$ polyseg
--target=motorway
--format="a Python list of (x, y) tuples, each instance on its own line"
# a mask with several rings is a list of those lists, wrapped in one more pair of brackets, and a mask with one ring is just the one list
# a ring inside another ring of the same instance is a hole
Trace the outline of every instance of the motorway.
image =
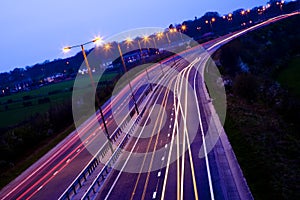
[[(132, 82), (135, 98), (139, 100), (139, 109), (144, 109), (144, 113), (138, 125), (115, 165), (113, 170), (108, 174), (104, 183), (95, 193), (93, 198), (98, 199), (252, 199), (251, 195), (227, 138), (219, 123), (215, 118), (212, 104), (205, 88), (203, 77), (205, 67), (210, 55), (221, 46), (235, 38), (248, 32), (295, 14), (289, 14), (263, 22), (247, 29), (230, 34), (204, 44), (207, 52), (203, 52), (198, 46), (181, 53), (177, 58), (171, 58), (163, 61), (164, 73), (162, 73), (160, 64), (153, 65), (149, 71), (151, 80), (155, 83), (153, 91), (148, 94), (148, 88), (143, 86), (148, 84), (145, 72), (138, 75)], [(93, 157), (89, 151), (97, 151), (106, 140), (105, 136), (101, 130), (103, 126), (100, 116), (93, 115), (75, 131), (7, 186), (0, 191), (0, 199), (58, 199), (61, 195)], [(102, 107), (108, 126), (109, 133), (125, 128), (114, 120), (114, 116), (123, 116), (125, 127), (127, 123), (128, 112), (133, 106), (129, 88), (127, 85), (122, 91)], [(211, 142), (207, 133), (215, 132), (218, 136), (217, 141)], [(105, 164), (101, 163), (98, 167), (102, 168)], [(112, 155), (107, 151), (106, 156)], [(202, 151), (203, 157), (198, 153)]]

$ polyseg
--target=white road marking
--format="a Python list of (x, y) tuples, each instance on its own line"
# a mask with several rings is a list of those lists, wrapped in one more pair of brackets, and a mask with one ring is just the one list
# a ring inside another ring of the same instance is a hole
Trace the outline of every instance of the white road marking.
[(157, 192), (154, 192), (152, 196), (152, 199), (156, 199)]

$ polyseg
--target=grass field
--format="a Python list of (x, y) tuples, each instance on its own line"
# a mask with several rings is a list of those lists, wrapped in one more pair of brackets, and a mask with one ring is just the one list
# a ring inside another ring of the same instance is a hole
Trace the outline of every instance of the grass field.
[(289, 62), (288, 66), (280, 72), (277, 78), (277, 79), (282, 86), (286, 88), (294, 95), (298, 98), (300, 99), (300, 56), (297, 56)]
[[(52, 105), (71, 99), (72, 95), (72, 91), (74, 83), (74, 80), (69, 80), (58, 83), (52, 84), (42, 87), (38, 89), (25, 92), (22, 92), (0, 98), (0, 127), (5, 127), (14, 125), (19, 123), (27, 119), (31, 116), (37, 113), (45, 113), (50, 107)], [(91, 87), (90, 78), (87, 75), (80, 77), (76, 80), (80, 83), (80, 87), (75, 88), (81, 90), (84, 92), (87, 87)], [(107, 80), (111, 80), (116, 77), (117, 73), (108, 73), (101, 76), (101, 81)], [(50, 102), (39, 104), (38, 100), (44, 98), (49, 98)], [(22, 104), (25, 102), (31, 102), (32, 105), (26, 107)], [(31, 98), (27, 100), (22, 99), (27, 96)], [(98, 80), (96, 76), (94, 76), (94, 80)]]

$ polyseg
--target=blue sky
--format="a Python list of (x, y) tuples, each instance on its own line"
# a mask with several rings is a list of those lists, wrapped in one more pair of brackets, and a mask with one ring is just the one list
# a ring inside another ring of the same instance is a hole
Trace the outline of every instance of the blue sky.
[(195, 16), (200, 17), (207, 11), (216, 11), (223, 15), (239, 8), (250, 8), (260, 5), (265, 5), (268, 0), (186, 0), (182, 1), (174, 0), (154, 0), (150, 1), (132, 0), (123, 1), (107, 0), (103, 1), (97, 0), (50, 0), (46, 1), (36, 0), (9, 0), (0, 2), (0, 21), (1, 27), (0, 36), (1, 40), (0, 59), (0, 72), (8, 71), (16, 67), (24, 67), (33, 65), (48, 60), (65, 57), (61, 50), (62, 46), (77, 44), (91, 40), (95, 36), (100, 36), (106, 38), (123, 31), (135, 28), (152, 27), (159, 27), (166, 28), (172, 23), (180, 23), (185, 20), (192, 20)]

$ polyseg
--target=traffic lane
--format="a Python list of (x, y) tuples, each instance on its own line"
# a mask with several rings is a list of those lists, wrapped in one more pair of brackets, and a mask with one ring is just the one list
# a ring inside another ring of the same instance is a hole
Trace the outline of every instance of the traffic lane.
[[(186, 136), (183, 127), (180, 127), (180, 122), (179, 125), (180, 129), (174, 132), (177, 135), (174, 135), (175, 142), (172, 149), (170, 157), (176, 157), (177, 155), (178, 160), (170, 165), (169, 169), (169, 173), (164, 176), (167, 181), (166, 188), (164, 188), (165, 192), (164, 197), (167, 199), (176, 199), (178, 191), (180, 196), (180, 189), (183, 188), (183, 195), (184, 199), (195, 199), (195, 195), (192, 173), (191, 164), (198, 173), (195, 172), (195, 176), (197, 191), (201, 188), (205, 192), (197, 192), (199, 196), (205, 198), (210, 197), (209, 194), (207, 176), (201, 177), (199, 175), (206, 175), (206, 168), (202, 168), (205, 166), (205, 161), (203, 158), (202, 160), (197, 157), (199, 151), (195, 151), (193, 147), (202, 145), (201, 136), (199, 132), (198, 126), (196, 126), (197, 132), (194, 136), (187, 134)], [(194, 118), (190, 119), (188, 115), (196, 109), (187, 105), (186, 117), (185, 115), (188, 131), (196, 131), (190, 129), (189, 123), (193, 123), (200, 124)], [(194, 142), (191, 146), (192, 162), (187, 149), (190, 142)], [(176, 151), (182, 152), (185, 145), (184, 154), (184, 161), (183, 165), (184, 169), (182, 169), (183, 154), (178, 155)], [(178, 123), (184, 119), (181, 119), (183, 114), (179, 112), (178, 119)], [(183, 104), (180, 106), (185, 107), (184, 104), (189, 103), (184, 101), (185, 102), (177, 102)], [(182, 170), (184, 174), (183, 180), (181, 180), (182, 174)], [(191, 100), (191, 98), (187, 98), (187, 100)], [(185, 112), (185, 110), (181, 110), (181, 112)], [(188, 135), (189, 139), (187, 141), (187, 135)], [(180, 144), (176, 144), (179, 140)], [(181, 181), (183, 181), (183, 185), (182, 186)], [(191, 105), (195, 105), (192, 102)], [(176, 104), (175, 110), (177, 108)], [(199, 184), (199, 179), (201, 181)], [(176, 192), (171, 192), (175, 190)], [(183, 137), (186, 137), (184, 140)], [(179, 170), (179, 173), (176, 171)], [(204, 185), (205, 187), (201, 186)]]
[(67, 154), (69, 149), (73, 146), (78, 144), (79, 140), (77, 132), (73, 132), (53, 149), (51, 151), (41, 158), (22, 174), (18, 177), (10, 184), (1, 191), (1, 198), (8, 199), (12, 198), (11, 197), (11, 196), (15, 197), (17, 195), (15, 194), (20, 194), (21, 192), (26, 190), (26, 188), (36, 182), (35, 177), (35, 176), (39, 176), (44, 173), (48, 171), (46, 170), (55, 163), (57, 158), (62, 155)]
[[(161, 175), (163, 175), (165, 172), (165, 168), (163, 168), (156, 171), (152, 171), (149, 175), (149, 184), (144, 187), (148, 187), (143, 189), (144, 190), (143, 197), (147, 198), (145, 199), (150, 199), (154, 196), (159, 196), (159, 194), (161, 191), (161, 184), (162, 186)], [(165, 132), (164, 133), (168, 132), (169, 133), (164, 135), (166, 136), (170, 135), (169, 136), (167, 140), (169, 141), (163, 141), (163, 139), (160, 140), (162, 145), (163, 146), (169, 142), (170, 142), (171, 131), (174, 124), (170, 123), (170, 125), (166, 124), (168, 125), (164, 127), (163, 128), (161, 132)], [(155, 159), (162, 163), (165, 162), (167, 160), (166, 155), (165, 153), (162, 158), (161, 155), (154, 155), (159, 157)], [(171, 107), (168, 109), (171, 111), (173, 107), (173, 101), (170, 103), (166, 105)], [(173, 119), (171, 114), (169, 117), (170, 121), (171, 123)], [(180, 66), (183, 67), (185, 63), (179, 63)], [(173, 100), (173, 95), (168, 97), (172, 100)], [(141, 193), (141, 190), (136, 190), (139, 192), (137, 193)], [(143, 179), (141, 179), (141, 184), (142, 186)], [(139, 194), (137, 194), (135, 196), (139, 197)], [(158, 178), (158, 173), (160, 173), (160, 175)], [(175, 191), (175, 195), (176, 197), (176, 193)], [(186, 177), (188, 174), (187, 172)], [(179, 69), (181, 68), (179, 67), (178, 67)], [(173, 123), (175, 120), (174, 118), (174, 120)]]
[[(56, 164), (42, 171), (47, 173), (42, 176), (37, 176), (35, 177), (36, 181), (31, 184), (28, 184), (29, 187), (24, 191), (23, 192), (18, 198), (28, 197), (32, 197), (32, 195), (36, 195), (43, 194), (40, 192), (42, 188), (40, 187), (47, 188), (48, 183), (49, 184), (60, 185), (60, 181), (56, 182), (53, 182), (53, 179), (62, 175), (61, 171), (67, 168), (70, 166), (74, 168), (71, 171), (70, 169), (68, 174), (72, 174), (73, 178), (74, 179), (78, 174), (78, 172), (82, 170), (82, 164), (86, 165), (90, 160), (92, 156), (86, 149), (86, 144), (87, 146), (93, 142), (92, 138), (90, 138), (91, 140), (86, 143), (82, 143), (79, 139), (79, 146), (76, 145), (76, 148), (73, 149), (68, 151), (68, 155), (57, 158), (57, 163), (53, 163)], [(77, 170), (74, 170), (75, 165), (77, 168)], [(96, 133), (95, 135), (91, 135), (93, 136), (97, 136)], [(75, 164), (78, 163), (78, 165)], [(103, 135), (102, 138), (104, 137)]]
[[(100, 190), (98, 195), (97, 198), (98, 199), (105, 199), (106, 196), (109, 192), (111, 188), (111, 187), (118, 176), (120, 171), (115, 168), (114, 167), (106, 179), (104, 184)], [(129, 140), (129, 143), (125, 146), (125, 150), (128, 152), (133, 148), (134, 144), (137, 139), (133, 137)], [(136, 180), (138, 176), (138, 174), (123, 172), (122, 175), (125, 176), (130, 176), (130, 178), (125, 178), (124, 181), (128, 180), (133, 181), (131, 180)], [(116, 164), (120, 165), (119, 166), (118, 169), (121, 169), (124, 164), (126, 159), (127, 159), (127, 155), (125, 156), (123, 156), (121, 155)], [(159, 94), (153, 94), (153, 98), (148, 104), (147, 109), (150, 110), (151, 106), (153, 106), (155, 102), (154, 99), (156, 99), (158, 95)], [(143, 126), (146, 120), (147, 117), (144, 113), (144, 115), (141, 120), (141, 124), (139, 125)], [(124, 196), (122, 195), (127, 195), (125, 194), (131, 195), (131, 193), (126, 193), (122, 194), (120, 190), (120, 193), (117, 193), (121, 195), (121, 199), (123, 199)], [(134, 175), (136, 175), (135, 179), (132, 179), (133, 174)], [(145, 113), (150, 113), (147, 110), (146, 109)], [(130, 198), (129, 196), (128, 199)]]
[[(46, 187), (44, 186), (42, 190), (39, 191), (36, 195), (37, 198), (43, 198), (41, 199), (47, 198), (48, 194), (51, 194), (51, 191), (58, 186), (61, 186), (62, 190), (60, 193), (58, 190), (55, 190), (55, 194), (56, 194), (58, 198), (68, 186), (81, 171), (82, 170), (82, 166), (86, 166), (88, 162), (89, 162), (99, 149), (99, 144), (103, 144), (107, 141), (106, 137), (103, 133), (99, 134), (99, 131), (94, 133), (92, 138), (90, 140), (86, 140), (83, 145), (85, 145), (81, 147), (83, 148), (82, 153), (80, 150), (80, 155), (75, 155), (74, 161), (72, 158), (72, 162), (68, 163), (69, 167), (63, 167), (60, 171), (59, 169), (59, 173), (55, 174), (55, 178), (51, 177), (51, 173), (49, 178), (54, 178), (47, 185)], [(64, 176), (68, 176), (69, 179), (65, 179), (67, 178)], [(50, 196), (53, 197), (54, 194)], [(65, 183), (68, 182), (68, 184)], [(54, 172), (55, 173), (58, 171)], [(63, 181), (60, 180), (65, 180)]]
[(165, 166), (167, 161), (167, 157), (169, 152), (170, 145), (174, 123), (176, 119), (174, 119), (174, 94), (170, 92), (170, 95), (168, 96), (167, 103), (164, 107), (167, 113), (166, 114), (167, 118), (165, 124), (162, 125), (158, 138), (158, 142), (156, 147), (156, 151), (153, 156), (154, 156), (153, 161), (152, 168), (148, 170), (148, 180), (147, 185), (144, 185), (145, 180), (141, 178), (138, 184), (142, 186), (142, 190), (136, 190), (138, 191), (135, 195), (135, 199), (139, 199), (143, 196), (146, 199), (152, 199), (153, 195), (159, 197), (159, 191), (161, 188), (162, 183), (162, 179), (164, 172)]
[[(123, 172), (120, 177), (118, 182), (116, 183), (115, 188), (111, 194), (109, 198), (109, 199), (113, 199), (122, 197), (122, 196), (126, 195), (126, 197), (130, 198), (133, 190), (134, 190), (134, 186), (139, 174), (135, 173), (131, 173)], [(114, 170), (112, 174), (107, 181), (102, 189), (98, 198), (100, 199), (104, 199), (111, 185), (118, 173), (118, 171)], [(139, 152), (141, 152), (139, 151), (145, 152), (145, 148), (148, 144), (149, 138), (145, 139), (139, 139), (137, 148)], [(135, 156), (134, 163), (128, 165), (137, 165), (137, 163), (142, 163), (143, 161), (143, 157), (136, 158)], [(136, 140), (131, 140), (131, 141), (127, 147), (126, 148), (128, 152), (132, 147), (132, 146), (135, 141)], [(146, 173), (142, 173), (140, 176), (140, 180), (144, 180), (146, 177)], [(129, 185), (125, 188), (122, 188), (124, 186), (121, 186), (125, 183), (127, 184), (128, 180), (131, 180)], [(136, 186), (138, 187), (136, 191), (140, 191), (140, 186), (141, 188), (143, 184), (139, 185)], [(152, 140), (151, 147), (152, 150), (154, 145), (154, 140)], [(146, 160), (146, 162), (144, 162), (149, 164), (150, 160)], [(140, 167), (140, 166), (138, 164), (137, 169), (138, 172)], [(121, 187), (123, 191), (117, 189)], [(148, 166), (146, 163), (144, 166)], [(138, 158), (140, 160), (137, 162)], [(156, 137), (155, 135), (152, 137)], [(134, 182), (131, 181), (134, 180)], [(130, 159), (129, 162), (131, 161)]]
[(23, 193), (29, 189), (40, 180), (52, 169), (56, 167), (59, 162), (60, 161), (67, 155), (69, 155), (72, 151), (72, 147), (77, 148), (78, 145), (81, 144), (81, 140), (77, 138), (77, 140), (71, 145), (69, 149), (67, 149), (60, 154), (55, 157), (51, 158), (51, 161), (49, 162), (39, 170), (35, 173), (28, 174), (28, 176), (31, 176), (29, 180), (28, 178), (24, 184), (23, 184), (9, 196), (8, 199), (15, 199), (22, 195)]
[[(40, 187), (47, 188), (43, 183), (46, 182), (49, 184), (49, 179), (53, 179), (53, 174), (55, 174), (55, 177), (59, 177), (62, 173), (55, 173), (60, 171), (61, 169), (66, 167), (66, 162), (81, 154), (81, 152), (81, 151), (85, 149), (85, 144), (88, 142), (89, 138), (82, 138), (75, 140), (77, 141), (71, 145), (73, 146), (65, 147), (66, 151), (65, 151), (56, 158), (54, 160), (51, 164), (42, 170), (40, 174), (37, 174), (31, 182), (27, 184), (27, 188), (23, 188), (22, 192), (18, 193), (22, 198), (24, 192), (29, 193), (23, 196), (30, 196), (31, 194), (36, 192), (35, 196), (38, 196), (39, 194), (43, 194)], [(75, 160), (77, 164), (71, 166), (71, 170), (67, 174), (74, 179), (77, 175), (82, 169), (82, 163), (85, 166), (92, 157), (90, 153), (86, 153), (82, 155), (84, 156), (80, 156)], [(110, 119), (108, 129), (115, 130), (111, 126), (117, 126), (112, 122), (114, 121)], [(92, 128), (90, 127), (88, 131), (89, 132), (93, 131), (93, 133), (97, 132), (97, 126)], [(59, 181), (49, 185), (50, 188), (52, 184), (53, 185), (64, 185), (65, 182), (61, 183)], [(92, 133), (86, 133), (90, 138)], [(104, 133), (101, 137), (105, 137)], [(73, 166), (77, 166), (76, 170)], [(81, 150), (78, 153), (77, 150)], [(86, 150), (82, 152), (87, 152)], [(97, 150), (93, 151), (96, 152)], [(45, 193), (48, 194), (48, 192)]]
[[(222, 160), (225, 155), (223, 148), (219, 145), (220, 141), (218, 138), (215, 142), (217, 144), (209, 144), (214, 145), (210, 152), (208, 152), (208, 156), (210, 167), (213, 188), (215, 199), (224, 199), (229, 195), (231, 191), (234, 195), (236, 189), (234, 181), (231, 177), (227, 177), (225, 181), (223, 174), (222, 173), (226, 174), (231, 173), (230, 170)], [(197, 94), (200, 101), (199, 104), (203, 124), (206, 137), (208, 137), (207, 134), (218, 134), (216, 129), (212, 129), (214, 127), (208, 127), (208, 123), (212, 126), (211, 122), (212, 122), (211, 114), (208, 106), (211, 102), (206, 99), (204, 92), (204, 88), (199, 86), (202, 82), (202, 77), (198, 74), (198, 79), (199, 81), (195, 83), (198, 87)], [(219, 171), (221, 166), (221, 172)], [(210, 128), (210, 133), (208, 131)], [(210, 140), (206, 142), (211, 142)]]
[[(60, 196), (65, 190), (73, 181), (74, 180), (74, 176), (76, 176), (81, 172), (83, 164), (85, 166), (91, 160), (92, 156), (88, 150), (85, 149), (84, 148), (76, 158), (76, 160), (70, 161), (68, 167), (66, 167), (62, 169), (50, 174), (49, 179), (51, 178), (51, 181), (44, 186), (35, 194), (29, 199), (36, 200), (42, 199), (47, 200), (58, 199)], [(46, 181), (48, 180), (47, 178)]]
[[(198, 81), (195, 82), (196, 86), (195, 90), (196, 90), (199, 102), (199, 107), (201, 115), (201, 119), (205, 136), (209, 139), (209, 136), (206, 134), (211, 134), (213, 133), (208, 133), (208, 129), (210, 128), (210, 131), (212, 131), (211, 127), (209, 127), (208, 126), (209, 123), (210, 125), (212, 120), (210, 110), (207, 108), (209, 103), (211, 103), (212, 102), (208, 101), (206, 96), (204, 93), (204, 85), (202, 85), (203, 81), (202, 82), (203, 77), (198, 73), (199, 71), (194, 70), (193, 72), (196, 76)], [(227, 187), (224, 181), (223, 179), (222, 181), (222, 176), (220, 176), (218, 168), (218, 162), (219, 162), (215, 156), (216, 146), (214, 146), (208, 153), (208, 157), (212, 182), (212, 183), (214, 194), (215, 199), (225, 199), (227, 195), (227, 192), (225, 188)], [(203, 64), (199, 67), (205, 67), (205, 63), (200, 63)], [(210, 144), (211, 140), (209, 140), (205, 142), (209, 143), (208, 144), (212, 145), (214, 144)], [(200, 149), (197, 151), (200, 152)]]

